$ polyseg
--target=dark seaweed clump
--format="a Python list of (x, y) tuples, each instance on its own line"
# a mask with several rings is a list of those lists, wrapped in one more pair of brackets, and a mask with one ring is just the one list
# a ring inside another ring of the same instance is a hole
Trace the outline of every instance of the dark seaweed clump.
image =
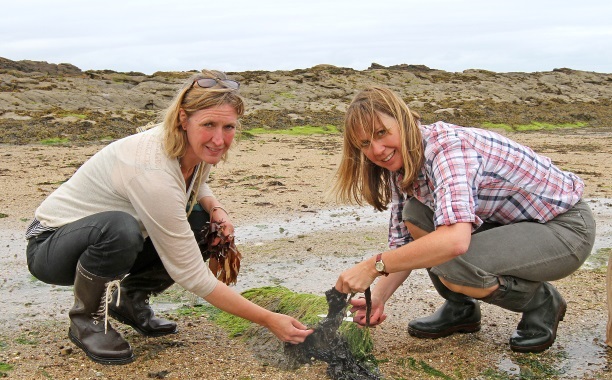
[(328, 315), (314, 327), (314, 331), (303, 343), (295, 345), (285, 344), (285, 354), (292, 360), (301, 364), (309, 363), (313, 359), (320, 360), (328, 363), (327, 373), (330, 378), (336, 380), (357, 380), (380, 379), (376, 369), (371, 369), (363, 362), (356, 359), (349, 348), (348, 341), (338, 333), (338, 329), (342, 323), (348, 303), (348, 295), (340, 292), (333, 288), (325, 292), (328, 305)]

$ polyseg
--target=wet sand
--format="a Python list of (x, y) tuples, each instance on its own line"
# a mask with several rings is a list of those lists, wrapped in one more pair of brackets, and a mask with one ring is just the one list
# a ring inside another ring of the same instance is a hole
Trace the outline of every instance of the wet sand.
[[(315, 364), (291, 373), (273, 368), (257, 361), (248, 345), (238, 339), (229, 339), (226, 333), (203, 318), (177, 316), (172, 312), (178, 305), (201, 302), (190, 296), (158, 297), (153, 307), (178, 321), (181, 332), (176, 336), (147, 339), (122, 326), (120, 330), (132, 344), (139, 357), (132, 365), (111, 368), (92, 363), (65, 337), (68, 326), (67, 313), (72, 304), (72, 288), (51, 286), (35, 280), (26, 269), (23, 234), (36, 205), (101, 146), (48, 147), (28, 145), (24, 146), (1, 146), (0, 174), (2, 193), (0, 213), (9, 215), (0, 220), (1, 292), (3, 311), (0, 315), (2, 342), (0, 361), (14, 366), (8, 373), (11, 378), (147, 378), (152, 373), (169, 372), (167, 378), (218, 378), (325, 379), (325, 366)], [(533, 378), (610, 378), (610, 354), (604, 343), (607, 314), (605, 287), (606, 248), (612, 247), (612, 199), (609, 136), (580, 134), (566, 136), (535, 134), (518, 136), (562, 164), (563, 168), (577, 170), (587, 183), (587, 198), (597, 219), (598, 235), (592, 260), (574, 275), (555, 283), (568, 302), (568, 313), (560, 326), (557, 340), (551, 349), (540, 355), (515, 354), (509, 350), (508, 339), (521, 316), (483, 303), (483, 327), (480, 332), (434, 340), (422, 340), (409, 337), (404, 327), (410, 319), (430, 314), (442, 303), (423, 270), (415, 271), (387, 304), (388, 321), (373, 331), (376, 358), (381, 360), (380, 370), (388, 378), (432, 378), (421, 362), (452, 378), (492, 378), (496, 375), (517, 378), (536, 373)], [(339, 137), (277, 138), (267, 136), (241, 142), (228, 163), (220, 165), (213, 173), (211, 186), (231, 214), (237, 229), (236, 235), (244, 260), (236, 291), (262, 286), (281, 285), (295, 291), (321, 295), (332, 286), (343, 269), (386, 248), (387, 215), (370, 209), (335, 204), (328, 192), (339, 157)], [(608, 147), (591, 152), (593, 143)], [(544, 367), (548, 372), (533, 372)], [(61, 355), (66, 347), (74, 349)], [(173, 288), (173, 295), (182, 291)]]

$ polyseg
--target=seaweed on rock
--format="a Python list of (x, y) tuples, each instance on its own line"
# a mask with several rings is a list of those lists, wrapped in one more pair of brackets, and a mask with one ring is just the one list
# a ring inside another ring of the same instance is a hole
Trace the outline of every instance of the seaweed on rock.
[(328, 305), (328, 315), (314, 327), (314, 332), (308, 336), (304, 343), (295, 345), (285, 344), (285, 353), (290, 360), (302, 364), (308, 363), (313, 359), (321, 360), (328, 363), (327, 373), (330, 378), (336, 380), (381, 379), (376, 368), (372, 369), (363, 361), (357, 359), (351, 351), (346, 338), (339, 334), (338, 330), (344, 318), (349, 299), (348, 295), (340, 292), (333, 288), (325, 292)]

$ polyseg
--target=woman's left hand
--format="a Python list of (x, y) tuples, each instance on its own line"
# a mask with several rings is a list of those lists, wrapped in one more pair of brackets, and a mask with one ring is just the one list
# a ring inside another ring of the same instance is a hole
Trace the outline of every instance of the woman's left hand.
[[(234, 226), (230, 219), (228, 214), (221, 208), (217, 208), (213, 210), (211, 217), (211, 222), (217, 222), (221, 227), (221, 234), (229, 239), (233, 239), (234, 235)], [(219, 238), (214, 241), (213, 245), (219, 244), (220, 240)]]
[[(366, 299), (362, 297), (355, 299), (351, 299), (350, 302), (352, 306), (350, 310), (351, 313), (355, 313), (353, 317), (353, 322), (365, 327), (367, 323), (367, 318), (366, 316), (367, 312)], [(386, 320), (387, 316), (384, 312), (384, 303), (380, 301), (376, 296), (372, 296), (371, 302), (371, 306), (370, 323), (369, 327), (374, 327), (380, 324)]]
[(342, 272), (337, 281), (335, 288), (339, 291), (346, 294), (355, 293), (362, 293), (370, 286), (379, 275), (378, 271), (376, 271), (373, 258), (366, 260), (343, 272)]

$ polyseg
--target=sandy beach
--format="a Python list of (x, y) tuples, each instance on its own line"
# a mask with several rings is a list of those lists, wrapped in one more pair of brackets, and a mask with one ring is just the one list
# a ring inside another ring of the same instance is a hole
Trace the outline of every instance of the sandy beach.
[[(34, 279), (27, 271), (23, 233), (37, 205), (104, 144), (73, 145), (0, 145), (0, 198), (1, 283), (3, 310), (1, 314), (0, 371), (14, 379), (88, 379), (160, 378), (175, 379), (199, 378), (256, 379), (326, 379), (324, 363), (317, 363), (292, 371), (285, 371), (255, 359), (256, 348), (241, 339), (228, 337), (226, 332), (203, 317), (178, 316), (175, 311), (180, 306), (200, 301), (173, 288), (174, 298), (159, 297), (152, 305), (161, 315), (177, 320), (180, 334), (158, 338), (143, 338), (126, 326), (113, 322), (132, 345), (138, 358), (130, 365), (109, 367), (93, 363), (67, 339), (68, 320), (67, 313), (72, 304), (71, 288), (46, 285)], [(516, 354), (509, 350), (508, 339), (521, 316), (483, 303), (483, 326), (481, 332), (433, 340), (421, 340), (409, 336), (404, 328), (410, 319), (430, 314), (442, 303), (423, 270), (415, 271), (387, 305), (388, 321), (372, 331), (380, 371), (387, 379), (430, 378), (464, 379), (481, 378), (511, 379), (516, 378), (610, 378), (610, 353), (604, 344), (607, 313), (605, 290), (605, 266), (612, 242), (612, 160), (612, 131), (598, 128), (545, 133), (511, 133), (511, 137), (550, 157), (562, 168), (579, 174), (587, 184), (585, 197), (593, 209), (598, 222), (598, 236), (592, 259), (580, 270), (571, 276), (555, 283), (568, 302), (568, 311), (552, 348), (539, 355)], [(386, 248), (388, 215), (363, 207), (338, 204), (329, 192), (340, 156), (341, 140), (339, 135), (286, 136), (278, 135), (259, 135), (239, 142), (231, 152), (229, 161), (216, 167), (211, 177), (211, 188), (229, 211), (237, 228), (237, 241), (244, 258), (236, 291), (262, 286), (281, 285), (294, 291), (321, 295), (334, 284), (339, 273), (353, 264)]]

